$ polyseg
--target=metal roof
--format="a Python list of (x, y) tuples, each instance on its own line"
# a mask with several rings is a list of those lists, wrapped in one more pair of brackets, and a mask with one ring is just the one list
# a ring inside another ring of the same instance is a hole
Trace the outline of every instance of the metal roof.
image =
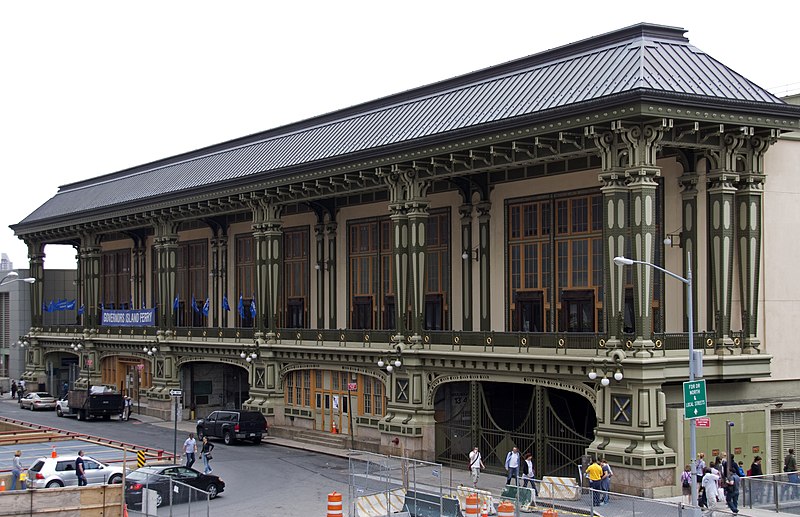
[(65, 215), (126, 204), (259, 175), (263, 179), (284, 169), (322, 161), (347, 160), (350, 155), (432, 137), (445, 137), (451, 133), (521, 117), (528, 121), (551, 110), (590, 102), (628, 92), (640, 91), (673, 96), (677, 94), (711, 102), (726, 101), (760, 105), (785, 106), (784, 102), (691, 45), (683, 35), (684, 29), (647, 24), (640, 24), (521, 59), (260, 134), (124, 171), (61, 187), (57, 194), (16, 226), (20, 227)]

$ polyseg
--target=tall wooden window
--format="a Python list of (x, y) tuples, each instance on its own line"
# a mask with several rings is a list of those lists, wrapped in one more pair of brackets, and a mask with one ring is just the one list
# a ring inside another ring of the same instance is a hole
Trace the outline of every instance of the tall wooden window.
[(176, 315), (176, 326), (199, 327), (206, 326), (207, 317), (203, 313), (203, 305), (209, 296), (208, 277), (208, 248), (206, 240), (180, 243), (176, 251), (176, 286), (178, 301), (178, 309)]
[(426, 293), (423, 324), (426, 330), (446, 330), (450, 328), (449, 302), (450, 271), (450, 216), (448, 210), (432, 211), (428, 217), (426, 241)]
[(309, 231), (307, 227), (297, 229), (288, 229), (284, 231), (284, 293), (286, 306), (283, 326), (289, 328), (306, 328), (308, 324), (308, 309), (309, 303), (308, 299), (309, 287)]
[(387, 267), (391, 273), (391, 244), (383, 242), (391, 234), (385, 230), (391, 222), (372, 220), (349, 224), (348, 238), (349, 260), (350, 311), (350, 327), (357, 329), (381, 328), (388, 321), (383, 318), (387, 305), (387, 299), (394, 298), (391, 275), (384, 274), (383, 268)]
[(131, 255), (130, 250), (117, 250), (103, 253), (101, 257), (101, 273), (102, 291), (101, 302), (106, 309), (131, 309)]
[(549, 331), (572, 332), (597, 332), (602, 330), (603, 265), (602, 228), (602, 195), (588, 195), (531, 200), (509, 203), (507, 213), (509, 301), (509, 321), (511, 330), (529, 332)]
[[(255, 263), (254, 240), (252, 235), (238, 235), (235, 240), (235, 260), (236, 290), (234, 299), (230, 301), (231, 310), (235, 312), (235, 317), (239, 327), (253, 327), (254, 321), (250, 309), (250, 304), (255, 294)], [(241, 303), (242, 310), (239, 309)]]

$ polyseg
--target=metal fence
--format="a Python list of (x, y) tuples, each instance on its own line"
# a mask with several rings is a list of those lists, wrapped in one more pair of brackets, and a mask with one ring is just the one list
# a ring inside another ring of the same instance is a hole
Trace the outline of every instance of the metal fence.
[(131, 480), (126, 482), (125, 497), (129, 516), (187, 517), (196, 516), (210, 517), (210, 496), (209, 492), (201, 490), (167, 476), (148, 474), (143, 482)]
[(773, 511), (800, 514), (800, 478), (797, 473), (778, 473), (766, 475), (742, 478), (742, 489), (743, 505), (749, 508), (759, 508)]
[(447, 507), (453, 500), (445, 500), (442, 479), (442, 465), (405, 457), (388, 456), (359, 451), (352, 451), (349, 456), (349, 516), (368, 517), (389, 516), (406, 510), (411, 515), (449, 515)]

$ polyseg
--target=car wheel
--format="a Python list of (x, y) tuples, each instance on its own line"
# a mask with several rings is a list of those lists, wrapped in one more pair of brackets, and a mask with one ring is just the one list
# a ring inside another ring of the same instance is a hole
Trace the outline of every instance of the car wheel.
[(50, 488), (63, 487), (64, 485), (62, 482), (58, 481), (51, 481), (46, 484), (46, 488)]
[(161, 507), (163, 505), (164, 501), (163, 497), (162, 497), (161, 493), (157, 492), (156, 499), (156, 505), (157, 507)]
[(63, 413), (61, 408), (57, 406), (56, 411), (58, 417), (63, 417)]
[(198, 440), (202, 439), (203, 437), (203, 432), (201, 427), (197, 427), (196, 430), (196, 435)]
[(109, 479), (108, 483), (111, 484), (121, 484), (122, 482), (122, 476), (118, 474), (112, 475)]
[(230, 431), (225, 431), (223, 438), (225, 445), (230, 445), (233, 443), (234, 439)]
[(212, 483), (207, 486), (206, 490), (209, 494), (209, 498), (211, 499), (215, 499), (218, 495), (218, 489), (216, 484)]

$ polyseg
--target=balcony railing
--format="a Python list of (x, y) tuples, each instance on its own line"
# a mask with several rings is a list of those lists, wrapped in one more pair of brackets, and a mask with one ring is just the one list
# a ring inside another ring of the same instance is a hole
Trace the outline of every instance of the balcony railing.
[[(597, 333), (537, 333), (490, 331), (423, 331), (420, 346), (425, 349), (446, 347), (455, 351), (470, 347), (480, 347), (485, 351), (507, 352), (534, 349), (550, 350), (565, 354), (575, 350), (592, 351), (599, 355), (608, 349), (606, 342), (609, 336)], [(296, 345), (313, 343), (322, 346), (358, 347), (373, 349), (385, 349), (394, 343), (393, 339), (395, 332), (386, 330), (328, 329), (308, 329), (286, 328), (276, 330), (275, 339), (280, 345)], [(256, 332), (253, 328), (178, 327), (173, 330), (173, 339), (181, 341), (218, 342), (243, 342), (252, 343)], [(155, 339), (158, 327), (99, 327), (97, 338), (146, 339)], [(688, 350), (688, 333), (658, 333), (653, 335), (654, 353), (663, 353), (674, 350)], [(716, 350), (714, 332), (695, 332), (694, 345), (696, 350), (712, 353)], [(44, 333), (63, 334), (68, 337), (83, 333), (83, 328), (74, 324), (44, 327)], [(622, 335), (620, 341), (623, 349), (633, 350), (634, 335)], [(741, 349), (741, 332), (731, 334), (734, 349)], [(410, 344), (410, 333), (403, 342)]]

